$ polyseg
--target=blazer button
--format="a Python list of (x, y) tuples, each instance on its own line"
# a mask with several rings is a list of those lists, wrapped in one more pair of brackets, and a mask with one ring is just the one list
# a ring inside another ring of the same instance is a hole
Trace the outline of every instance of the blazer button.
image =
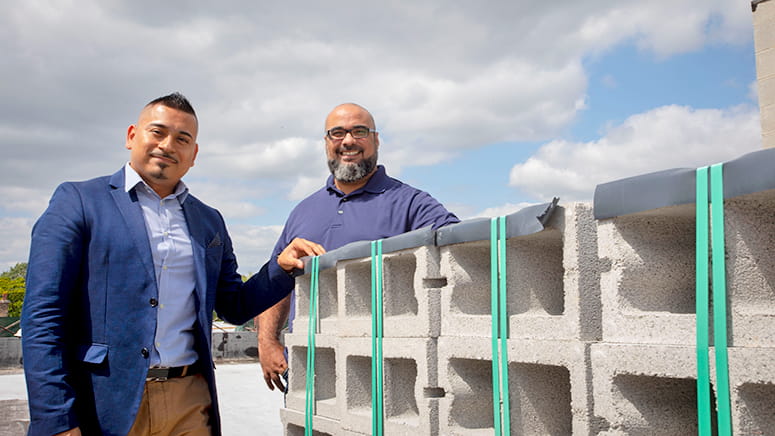
[(149, 302), (152, 307), (156, 307), (158, 304), (158, 303), (157, 299), (153, 298), (152, 297), (149, 301)]
[(141, 353), (144, 358), (148, 358), (150, 353), (149, 352), (147, 348), (143, 348), (141, 351)]

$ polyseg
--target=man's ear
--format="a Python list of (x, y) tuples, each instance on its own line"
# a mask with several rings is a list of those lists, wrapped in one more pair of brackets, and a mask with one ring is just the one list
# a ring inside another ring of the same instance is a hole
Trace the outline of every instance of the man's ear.
[(375, 146), (378, 150), (380, 144), (379, 139), (379, 132), (374, 132), (374, 138)]
[(134, 125), (130, 125), (127, 130), (126, 142), (125, 146), (128, 150), (132, 148), (132, 143), (136, 133), (136, 126)]
[(196, 156), (197, 158), (199, 148), (198, 143), (195, 143), (195, 146), (194, 155), (192, 158), (191, 166), (193, 167), (195, 164)]

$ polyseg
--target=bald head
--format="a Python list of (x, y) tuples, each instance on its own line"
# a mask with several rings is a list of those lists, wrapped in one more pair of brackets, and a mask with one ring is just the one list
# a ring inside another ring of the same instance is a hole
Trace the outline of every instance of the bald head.
[(368, 120), (367, 127), (372, 129), (376, 129), (374, 118), (368, 110), (358, 104), (352, 103), (344, 103), (335, 107), (328, 115), (326, 119), (325, 126), (326, 131), (338, 125), (336, 123), (341, 121), (344, 118), (350, 119), (357, 118), (363, 120)]

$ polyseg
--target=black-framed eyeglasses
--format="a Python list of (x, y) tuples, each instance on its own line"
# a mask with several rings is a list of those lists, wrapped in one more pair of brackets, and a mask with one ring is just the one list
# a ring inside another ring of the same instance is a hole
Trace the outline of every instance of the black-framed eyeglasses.
[(360, 139), (368, 137), (370, 133), (377, 131), (375, 129), (371, 129), (366, 126), (356, 126), (351, 129), (346, 129), (339, 127), (332, 128), (326, 131), (326, 134), (329, 139), (336, 140), (343, 140), (349, 132), (354, 139)]

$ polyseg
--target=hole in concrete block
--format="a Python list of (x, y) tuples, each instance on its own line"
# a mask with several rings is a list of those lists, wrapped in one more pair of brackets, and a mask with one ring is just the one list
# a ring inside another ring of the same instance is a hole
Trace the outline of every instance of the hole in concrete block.
[[(330, 348), (317, 348), (315, 358), (315, 397), (316, 401), (335, 401), (336, 397), (336, 376), (335, 351)], [(292, 357), (294, 362), (293, 373), (289, 379), (290, 387), (289, 391), (294, 392), (300, 395), (305, 395), (306, 389), (307, 365), (307, 346), (297, 346), (291, 348)]]
[(336, 268), (330, 268), (320, 272), (319, 278), (318, 295), (319, 299), (318, 303), (318, 316), (319, 320), (330, 319), (336, 319), (338, 311), (337, 280)]
[(572, 419), (570, 373), (566, 367), (548, 365), (517, 363), (509, 363), (509, 395), (511, 411), (511, 433), (518, 434), (566, 435), (572, 434)]
[(507, 240), (507, 276), (508, 294), (507, 301), (510, 314), (533, 313), (544, 313), (550, 315), (562, 315), (564, 311), (564, 291), (563, 244), (562, 233), (555, 229), (549, 229), (536, 234)]
[(345, 314), (349, 317), (371, 317), (371, 262), (360, 261), (346, 265), (345, 270)]
[[(287, 424), (286, 429), (285, 436), (305, 436), (305, 428), (294, 424)], [(312, 435), (315, 436), (333, 436), (328, 433), (313, 430)]]
[(414, 289), (414, 279), (416, 268), (416, 257), (411, 253), (403, 253), (383, 258), (383, 298), (384, 312), (385, 316), (413, 315), (417, 315), (418, 311), (418, 304)]
[(446, 248), (450, 266), (448, 281), (452, 285), (451, 294), (451, 310), (468, 315), (486, 315), (491, 313), (490, 298), (490, 254), (489, 241), (480, 241), (471, 243), (451, 245)]
[(330, 348), (317, 348), (315, 358), (315, 399), (318, 401), (335, 400), (336, 396), (336, 378), (335, 351)]
[(661, 209), (655, 212), (614, 218), (614, 224), (626, 245), (623, 259), (611, 259), (616, 266), (622, 269), (621, 281), (618, 287), (623, 308), (641, 311), (686, 314), (695, 313), (695, 216), (694, 205)]
[(454, 358), (449, 360), (449, 376), (450, 394), (453, 398), (449, 410), (450, 427), (457, 427), (467, 430), (490, 429), (494, 428), (493, 424), (492, 387), (492, 361)]
[(372, 404), (371, 375), (371, 358), (362, 356), (348, 356), (346, 360), (346, 390), (345, 394), (347, 411), (354, 414), (367, 415), (371, 415)]
[[(622, 417), (622, 422), (616, 424), (628, 435), (679, 434), (697, 434), (698, 429), (697, 414), (696, 380), (635, 375), (619, 375), (614, 378), (614, 385), (615, 395), (623, 397), (623, 401), (629, 402), (632, 408), (619, 406)], [(714, 435), (716, 427), (714, 422)]]
[(442, 388), (437, 388), (425, 387), (427, 388), (423, 388), (423, 397), (426, 398), (441, 398), (445, 397), (446, 393), (444, 389)]
[[(321, 321), (325, 319), (336, 319), (338, 308), (337, 283), (336, 268), (330, 268), (320, 272), (318, 283), (318, 320)], [(309, 316), (311, 287), (311, 280), (309, 274), (296, 279), (299, 281), (297, 300), (297, 313), (301, 316), (306, 318)]]
[(772, 434), (775, 430), (775, 384), (770, 383), (766, 384), (760, 384), (746, 383), (739, 387), (738, 395), (740, 402), (739, 408), (740, 418), (740, 431), (744, 434)]
[(415, 392), (415, 386), (417, 382), (417, 365), (415, 361), (410, 359), (405, 359), (391, 358), (384, 361), (383, 373), (384, 377), (384, 410), (386, 419), (396, 419), (411, 425), (419, 425), (419, 412)]
[(772, 254), (772, 248), (775, 244), (775, 190), (771, 190), (727, 200), (725, 208), (726, 249), (728, 254), (727, 269), (730, 273), (728, 285), (732, 303), (736, 310), (747, 313), (760, 314), (775, 314), (775, 258)]
[(307, 357), (307, 346), (296, 346), (291, 347), (292, 359), (294, 363), (293, 372), (289, 378), (289, 391), (304, 394), (306, 390)]

